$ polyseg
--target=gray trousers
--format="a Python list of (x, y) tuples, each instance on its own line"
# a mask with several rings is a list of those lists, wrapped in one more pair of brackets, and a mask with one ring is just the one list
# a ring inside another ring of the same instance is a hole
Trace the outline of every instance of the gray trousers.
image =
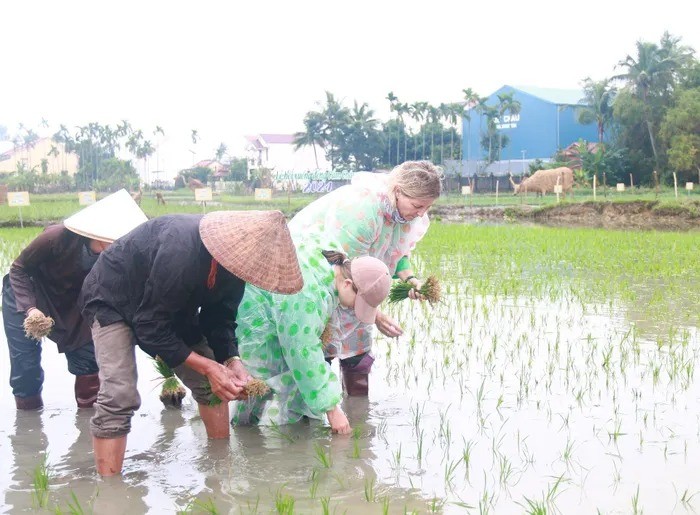
[[(95, 412), (90, 425), (92, 435), (101, 438), (116, 438), (129, 434), (131, 427), (131, 419), (140, 406), (141, 400), (137, 387), (138, 376), (135, 356), (136, 342), (133, 332), (124, 322), (119, 322), (103, 327), (95, 320), (91, 328), (99, 370), (100, 388), (95, 406)], [(207, 389), (208, 382), (205, 376), (182, 364), (172, 370), (191, 391), (196, 401), (201, 404), (208, 404), (211, 394)], [(214, 353), (204, 340), (191, 350), (210, 359), (214, 359)]]

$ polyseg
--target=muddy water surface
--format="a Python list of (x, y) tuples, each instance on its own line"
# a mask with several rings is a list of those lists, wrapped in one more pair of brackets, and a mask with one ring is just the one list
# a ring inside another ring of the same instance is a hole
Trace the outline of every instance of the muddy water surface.
[(9, 389), (7, 352), (0, 353), (0, 434), (0, 501), (6, 514), (33, 510), (32, 472), (46, 455), (50, 480), (49, 507), (67, 511), (77, 501), (86, 513), (173, 513), (180, 511), (231, 513), (430, 513), (535, 513), (541, 506), (551, 513), (691, 513), (700, 507), (700, 377), (696, 371), (699, 350), (697, 280), (667, 296), (664, 282), (636, 286), (634, 295), (600, 297), (558, 284), (551, 295), (477, 295), (470, 292), (457, 263), (446, 264), (442, 274), (447, 293), (444, 303), (432, 308), (407, 302), (389, 308), (407, 330), (399, 340), (378, 339), (369, 399), (345, 399), (351, 424), (358, 429), (357, 438), (333, 436), (318, 422), (275, 428), (234, 428), (230, 441), (209, 441), (189, 395), (182, 411), (165, 409), (159, 401), (156, 375), (149, 359), (139, 352), (141, 407), (134, 418), (122, 477), (103, 480), (95, 475), (88, 427), (90, 410), (77, 410), (72, 396), (72, 379), (53, 343), (44, 343), (45, 407), (41, 412), (16, 412)]

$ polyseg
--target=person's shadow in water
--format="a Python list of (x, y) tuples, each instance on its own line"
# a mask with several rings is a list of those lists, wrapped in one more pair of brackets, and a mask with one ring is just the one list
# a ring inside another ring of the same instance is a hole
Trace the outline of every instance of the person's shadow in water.
[(38, 507), (38, 499), (34, 499), (33, 494), (34, 471), (41, 467), (47, 460), (48, 439), (44, 431), (41, 411), (23, 411), (17, 410), (15, 418), (14, 431), (9, 436), (9, 441), (12, 453), (13, 462), (9, 470), (11, 479), (5, 493), (5, 499), (4, 506), (12, 512), (25, 511), (33, 507)]

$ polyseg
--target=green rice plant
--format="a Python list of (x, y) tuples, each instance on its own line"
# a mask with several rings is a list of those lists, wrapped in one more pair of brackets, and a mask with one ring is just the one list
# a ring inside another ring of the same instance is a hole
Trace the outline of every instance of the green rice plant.
[(360, 437), (361, 433), (359, 428), (355, 427), (352, 431), (352, 441), (353, 449), (351, 457), (355, 459), (359, 459), (361, 455), (360, 452)]
[(311, 499), (315, 498), (319, 486), (320, 476), (318, 469), (314, 467), (311, 473), (309, 478), (310, 484), (309, 490)]
[(71, 489), (71, 499), (67, 505), (67, 511), (64, 512), (60, 507), (56, 506), (54, 509), (54, 513), (57, 515), (69, 514), (70, 515), (85, 515), (86, 513), (82, 507), (75, 493)]
[(372, 478), (365, 478), (364, 487), (364, 497), (366, 501), (371, 503), (375, 502), (376, 496), (375, 498), (375, 493), (374, 489), (375, 485), (375, 480), (372, 476)]
[(194, 498), (181, 510), (177, 511), (177, 515), (182, 515), (198, 513), (204, 513), (212, 515), (217, 515), (220, 513), (213, 500), (210, 498), (206, 501)]
[[(431, 305), (441, 301), (442, 289), (440, 283), (436, 277), (431, 275), (427, 278), (418, 291)], [(409, 298), (409, 292), (415, 288), (412, 283), (404, 281), (397, 281), (391, 286), (388, 298), (389, 303), (396, 303)]]
[(388, 515), (389, 511), (390, 501), (388, 496), (385, 496), (382, 501), (382, 514), (384, 515)]
[(330, 451), (325, 449), (323, 446), (316, 442), (314, 445), (315, 456), (316, 460), (320, 463), (322, 467), (326, 468), (330, 468), (332, 465), (332, 460), (331, 456)]
[(284, 484), (276, 491), (275, 498), (275, 505), (276, 513), (283, 515), (293, 515), (294, 513), (295, 498), (294, 497), (283, 492)]
[(47, 461), (47, 457), (45, 454), (38, 465), (34, 469), (32, 473), (32, 493), (31, 491), (32, 505), (36, 508), (43, 508), (47, 507), (49, 496), (50, 470)]
[(632, 511), (633, 515), (641, 515), (643, 512), (639, 504), (639, 494), (640, 496), (639, 488), (639, 484), (636, 491), (632, 498)]
[(298, 437), (293, 436), (282, 430), (278, 424), (273, 421), (271, 421), (268, 427), (269, 430), (274, 436), (287, 441), (287, 442), (292, 443), (296, 441)]
[(326, 497), (322, 497), (321, 496), (320, 501), (322, 512), (323, 515), (330, 515), (330, 498), (331, 497), (327, 496)]

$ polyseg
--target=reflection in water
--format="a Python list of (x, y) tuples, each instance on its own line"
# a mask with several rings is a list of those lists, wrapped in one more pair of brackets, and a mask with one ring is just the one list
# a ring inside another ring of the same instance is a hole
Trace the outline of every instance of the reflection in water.
[(42, 415), (40, 411), (17, 412), (15, 417), (13, 430), (9, 437), (12, 462), (6, 462), (9, 466), (10, 483), (5, 486), (5, 508), (9, 511), (18, 511), (32, 506), (32, 473), (35, 468), (40, 465), (45, 457), (48, 446), (48, 439), (44, 431), (42, 420)]
[[(555, 513), (629, 513), (635, 496), (646, 513), (692, 512), (697, 502), (683, 503), (698, 491), (697, 466), (700, 458), (700, 376), (695, 371), (700, 359), (697, 281), (666, 283), (650, 281), (618, 288), (606, 277), (587, 277), (567, 262), (557, 262), (555, 277), (540, 280), (552, 270), (538, 268), (531, 292), (506, 278), (492, 296), (463, 280), (473, 262), (466, 258), (419, 266), (444, 276), (445, 302), (433, 307), (404, 302), (389, 308), (407, 330), (399, 340), (380, 338), (375, 348), (376, 362), (370, 378), (370, 399), (346, 398), (343, 405), (359, 438), (334, 436), (318, 421), (279, 427), (235, 427), (229, 441), (209, 441), (190, 395), (181, 411), (162, 408), (151, 362), (139, 356), (139, 389), (144, 400), (129, 438), (124, 477), (101, 480), (95, 475), (88, 429), (89, 411), (77, 411), (65, 392), (71, 390), (72, 378), (61, 366), (47, 374), (44, 412), (16, 412), (7, 383), (7, 352), (0, 352), (0, 407), (7, 416), (0, 418), (0, 461), (9, 472), (0, 476), (5, 512), (31, 510), (31, 473), (46, 452), (52, 472), (51, 506), (66, 507), (73, 491), (87, 513), (173, 513), (197, 500), (212, 503), (220, 513), (268, 513), (277, 509), (274, 503), (293, 500), (296, 513), (321, 513), (325, 498), (332, 513), (382, 513), (385, 498), (390, 513), (462, 512), (525, 513), (528, 499)], [(48, 345), (44, 365), (63, 359)]]

